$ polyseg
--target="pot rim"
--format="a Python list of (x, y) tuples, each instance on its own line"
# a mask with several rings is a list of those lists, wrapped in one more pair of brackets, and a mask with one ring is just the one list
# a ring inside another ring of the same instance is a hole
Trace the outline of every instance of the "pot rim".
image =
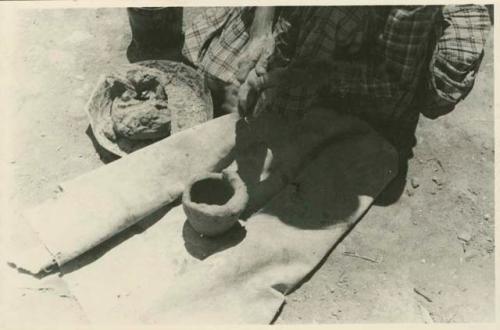
[[(207, 173), (194, 177), (187, 186), (184, 191), (182, 201), (184, 205), (192, 209), (210, 216), (215, 216), (219, 217), (238, 214), (242, 212), (246, 207), (249, 198), (246, 186), (242, 180), (236, 172), (228, 171), (224, 171), (221, 173)], [(191, 191), (194, 184), (205, 179), (217, 179), (228, 183), (232, 188), (234, 192), (231, 198), (224, 205), (217, 205), (202, 203), (196, 203), (191, 200)]]

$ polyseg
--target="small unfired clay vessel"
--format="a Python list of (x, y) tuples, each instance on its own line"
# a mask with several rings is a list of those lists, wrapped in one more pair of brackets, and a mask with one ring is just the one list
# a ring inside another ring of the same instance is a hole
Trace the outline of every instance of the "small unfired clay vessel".
[(186, 188), (183, 194), (183, 207), (189, 223), (197, 232), (205, 236), (216, 236), (224, 233), (237, 223), (241, 213), (245, 208), (248, 202), (248, 192), (245, 184), (236, 172), (228, 171), (224, 171), (221, 173), (212, 173), (196, 176)]

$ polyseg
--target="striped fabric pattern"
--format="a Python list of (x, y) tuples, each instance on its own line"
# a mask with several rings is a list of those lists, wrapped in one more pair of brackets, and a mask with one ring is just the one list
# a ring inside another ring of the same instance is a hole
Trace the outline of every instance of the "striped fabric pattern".
[[(284, 65), (294, 68), (305, 67), (314, 80), (296, 78), (300, 83), (278, 89), (271, 108), (281, 112), (303, 112), (326, 93), (351, 100), (349, 110), (362, 116), (377, 116), (381, 118), (404, 120), (416, 116), (405, 112), (415, 111), (415, 103), (431, 112), (433, 107), (445, 104), (452, 107), (468, 93), (472, 87), (482, 56), (484, 45), (490, 26), (487, 8), (479, 5), (463, 5), (459, 6), (409, 6), (283, 7), (279, 9), (274, 33), (276, 40), (275, 57), (271, 59), (270, 67)], [(225, 82), (234, 83), (238, 54), (249, 39), (248, 31), (252, 22), (254, 7), (223, 8), (208, 8), (186, 30), (184, 56), (201, 70)]]

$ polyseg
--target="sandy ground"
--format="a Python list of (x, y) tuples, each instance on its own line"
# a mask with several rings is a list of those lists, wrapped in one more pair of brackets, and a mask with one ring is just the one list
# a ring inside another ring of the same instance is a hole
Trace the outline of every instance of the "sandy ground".
[[(317, 272), (289, 297), (276, 323), (401, 322), (482, 322), (494, 320), (494, 197), (493, 61), (491, 32), (484, 62), (473, 93), (452, 114), (435, 121), (422, 119), (418, 128), (418, 145), (410, 164), (405, 192), (397, 202), (388, 206), (374, 206), (356, 227), (335, 249)], [(131, 38), (125, 9), (71, 9), (67, 10), (31, 10), (23, 12), (18, 21), (16, 36), (17, 48), (7, 55), (10, 78), (9, 94), (16, 97), (17, 104), (4, 112), (6, 119), (3, 132), (8, 139), (3, 159), (10, 181), (7, 201), (10, 209), (14, 211), (34, 205), (49, 197), (57, 184), (103, 165), (86, 132), (88, 124), (84, 106), (100, 73), (109, 70), (112, 65), (126, 63), (125, 50)], [(40, 311), (12, 322), (28, 323), (43, 319)], [(82, 316), (70, 314), (65, 315), (66, 322), (81, 322)], [(373, 260), (352, 257), (343, 252), (353, 252)]]

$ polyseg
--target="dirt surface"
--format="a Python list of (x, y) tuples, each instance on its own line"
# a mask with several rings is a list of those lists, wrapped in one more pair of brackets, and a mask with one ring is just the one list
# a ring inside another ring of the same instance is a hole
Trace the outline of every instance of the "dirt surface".
[[(417, 130), (418, 140), (414, 158), (410, 160), (406, 188), (399, 201), (389, 206), (374, 206), (355, 228), (334, 250), (318, 271), (290, 296), (275, 323), (404, 322), (481, 322), (494, 321), (494, 160), (493, 61), (491, 32), (485, 57), (474, 91), (451, 115), (434, 121), (422, 119)], [(15, 96), (17, 104), (5, 112), (7, 123), (4, 133), (9, 138), (4, 162), (11, 180), (8, 202), (13, 211), (37, 204), (50, 196), (58, 183), (104, 165), (86, 133), (88, 122), (84, 107), (99, 75), (113, 66), (127, 62), (125, 52), (131, 37), (125, 9), (55, 9), (24, 11), (19, 17), (16, 35), (17, 47), (7, 55), (14, 79), (9, 87), (9, 94)], [(36, 314), (11, 320), (18, 323), (42, 322), (44, 306), (39, 306)], [(66, 322), (82, 322), (83, 316), (70, 313), (65, 315)], [(62, 287), (58, 287), (62, 295), (67, 295)], [(55, 304), (75, 304), (70, 298), (68, 302)], [(61, 284), (54, 278), (51, 285)]]

